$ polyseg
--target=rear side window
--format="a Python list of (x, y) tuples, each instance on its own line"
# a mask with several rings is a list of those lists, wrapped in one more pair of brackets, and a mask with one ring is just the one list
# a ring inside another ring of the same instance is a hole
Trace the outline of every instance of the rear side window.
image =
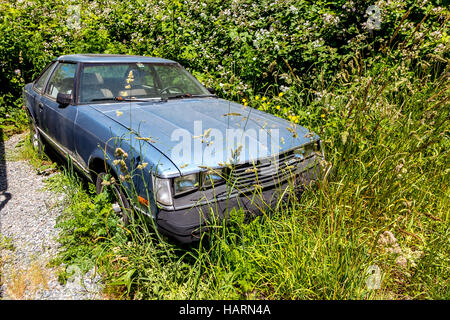
[(73, 63), (59, 63), (52, 75), (47, 86), (45, 93), (52, 97), (56, 99), (58, 93), (71, 94), (74, 86), (74, 79), (77, 65)]
[(34, 87), (36, 90), (42, 92), (44, 88), (44, 86), (49, 75), (55, 63), (54, 61), (53, 63), (49, 64), (42, 74), (39, 77), (35, 82)]

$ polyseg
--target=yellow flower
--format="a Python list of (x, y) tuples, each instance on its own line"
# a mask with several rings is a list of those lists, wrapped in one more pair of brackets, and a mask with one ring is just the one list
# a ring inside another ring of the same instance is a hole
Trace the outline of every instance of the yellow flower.
[(327, 116), (325, 114), (321, 114), (321, 117), (324, 118)]
[(263, 96), (262, 101), (265, 101), (266, 99), (266, 97), (264, 97)]
[(128, 154), (121, 148), (116, 148), (115, 153), (115, 155), (119, 157), (122, 156), (123, 158), (127, 158), (128, 156)]
[(139, 169), (143, 169), (149, 164), (147, 162), (143, 162), (143, 163), (138, 165), (137, 168)]
[(259, 96), (257, 95), (255, 98), (255, 100), (259, 100)]
[(248, 103), (246, 102), (244, 102), (244, 106), (248, 106)]
[(243, 104), (244, 103), (247, 101), (244, 97), (242, 100)]
[(283, 96), (283, 92), (280, 92), (279, 95), (279, 97), (282, 97)]
[(280, 110), (280, 106), (278, 104), (276, 107), (277, 110)]

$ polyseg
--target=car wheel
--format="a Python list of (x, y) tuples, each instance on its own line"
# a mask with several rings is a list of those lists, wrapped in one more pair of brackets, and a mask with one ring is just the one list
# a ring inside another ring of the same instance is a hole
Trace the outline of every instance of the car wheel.
[(124, 225), (129, 225), (130, 221), (130, 218), (132, 214), (132, 210), (128, 200), (125, 194), (120, 185), (118, 185), (117, 179), (113, 183), (111, 180), (112, 175), (102, 172), (97, 174), (96, 185), (96, 193), (99, 194), (106, 190), (112, 198), (114, 211), (120, 216), (121, 220)]
[(39, 156), (42, 156), (43, 152), (43, 145), (39, 131), (36, 124), (34, 120), (30, 117), (29, 125), (30, 127), (30, 137), (33, 149), (37, 152)]

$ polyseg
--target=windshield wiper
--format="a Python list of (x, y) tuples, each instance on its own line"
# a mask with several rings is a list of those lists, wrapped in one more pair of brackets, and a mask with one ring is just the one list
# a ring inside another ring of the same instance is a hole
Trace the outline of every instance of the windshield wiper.
[(148, 101), (157, 99), (159, 100), (162, 98), (157, 98), (141, 99), (127, 98), (117, 97), (114, 97), (110, 98), (100, 98), (92, 99), (88, 102), (97, 101), (108, 101), (127, 102), (148, 102)]
[(199, 94), (195, 95), (187, 93), (182, 93), (184, 94), (179, 94), (170, 96), (162, 97), (163, 100), (177, 99), (184, 98), (193, 98), (210, 97), (217, 97), (216, 95), (212, 94)]
[(110, 98), (97, 98), (89, 100), (88, 102), (101, 101), (119, 101), (114, 97)]
[(196, 98), (199, 97), (217, 97), (217, 95), (213, 94), (200, 94), (196, 95), (192, 95), (190, 96)]

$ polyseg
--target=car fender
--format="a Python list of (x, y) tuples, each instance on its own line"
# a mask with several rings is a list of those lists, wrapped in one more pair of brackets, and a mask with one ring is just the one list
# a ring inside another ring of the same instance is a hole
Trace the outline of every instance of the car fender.
[[(125, 176), (129, 173), (123, 171), (119, 165), (114, 163), (114, 160), (117, 160), (115, 156), (109, 152), (99, 148), (94, 150), (92, 154), (89, 156), (88, 163), (88, 167), (91, 174), (92, 178), (95, 178), (96, 174), (102, 171), (111, 170), (113, 175), (115, 175), (117, 178), (121, 176)], [(124, 187), (129, 187), (127, 182), (123, 182)], [(129, 168), (130, 164), (127, 160), (127, 165)], [(96, 181), (93, 179), (94, 183)]]

